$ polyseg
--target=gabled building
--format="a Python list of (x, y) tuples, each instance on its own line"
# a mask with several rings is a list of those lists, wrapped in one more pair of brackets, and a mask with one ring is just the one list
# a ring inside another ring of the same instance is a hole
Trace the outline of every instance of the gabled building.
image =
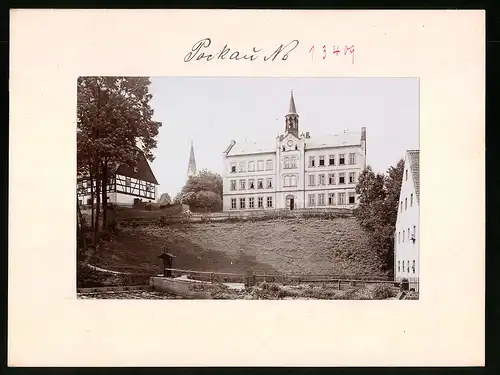
[(419, 206), (420, 200), (419, 187), (419, 150), (408, 150), (405, 156), (403, 177), (399, 201), (394, 242), (394, 269), (395, 281), (401, 281), (406, 278), (409, 283), (409, 288), (418, 291), (419, 271), (419, 239), (420, 235), (419, 226)]
[(366, 128), (362, 126), (361, 131), (334, 133), (312, 136), (307, 132), (303, 133), (299, 132), (299, 116), (292, 91), (288, 111), (285, 117), (285, 131), (274, 139), (261, 142), (238, 142), (233, 140), (224, 152), (223, 195), (223, 211), (231, 211), (275, 209), (326, 208), (330, 207), (355, 208), (358, 203), (355, 188), (360, 174), (366, 164)]
[[(132, 206), (135, 200), (139, 200), (145, 202), (154, 202), (157, 198), (158, 182), (142, 150), (137, 147), (138, 159), (137, 167), (131, 167), (125, 164), (117, 165), (115, 169), (109, 173), (109, 177), (107, 187), (108, 203), (112, 203), (125, 206)], [(77, 181), (78, 200), (80, 204), (91, 205), (91, 184), (88, 176), (78, 176)], [(94, 194), (96, 190), (95, 181), (94, 183)], [(94, 202), (97, 199), (94, 195)]]

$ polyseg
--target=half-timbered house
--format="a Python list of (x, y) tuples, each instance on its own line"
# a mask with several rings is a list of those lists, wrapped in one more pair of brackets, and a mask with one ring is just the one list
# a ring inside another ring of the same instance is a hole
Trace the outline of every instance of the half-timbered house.
[[(154, 202), (157, 198), (158, 182), (143, 152), (138, 147), (138, 161), (136, 167), (131, 167), (125, 164), (117, 165), (114, 171), (110, 171), (107, 186), (108, 203), (113, 203), (117, 205), (132, 206), (136, 200), (147, 202)], [(78, 200), (80, 204), (91, 205), (91, 184), (90, 179), (86, 176), (78, 176), (77, 181)], [(96, 190), (95, 181), (94, 182), (93, 190), (95, 195)], [(94, 196), (94, 202), (97, 197)]]

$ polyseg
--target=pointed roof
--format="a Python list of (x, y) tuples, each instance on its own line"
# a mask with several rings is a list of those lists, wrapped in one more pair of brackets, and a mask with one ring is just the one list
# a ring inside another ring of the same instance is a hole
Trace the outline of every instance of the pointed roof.
[(419, 177), (419, 150), (407, 150), (407, 151), (409, 158), (409, 163), (411, 172), (417, 201), (419, 203), (420, 184)]
[(294, 101), (293, 90), (291, 92), (290, 103), (289, 110), (288, 114), (297, 114), (295, 103)]
[(191, 145), (189, 161), (188, 166), (188, 176), (196, 174), (197, 170), (196, 168), (196, 164), (194, 152), (193, 142), (191, 140)]

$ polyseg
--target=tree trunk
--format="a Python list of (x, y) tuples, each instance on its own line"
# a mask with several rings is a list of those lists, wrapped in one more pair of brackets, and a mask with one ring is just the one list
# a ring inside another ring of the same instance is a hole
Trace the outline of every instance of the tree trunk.
[(78, 195), (77, 198), (77, 224), (79, 221), (80, 225), (79, 228), (80, 236), (83, 246), (83, 253), (85, 253), (87, 249), (86, 238), (86, 226), (84, 218), (81, 211), (79, 202), (78, 201)]
[(92, 172), (92, 168), (90, 168), (89, 177), (90, 177), (89, 180), (91, 192), (91, 219), (90, 228), (92, 228), (93, 229), (95, 225), (94, 200), (94, 176)]
[(96, 173), (96, 177), (95, 175), (96, 185), (96, 212), (95, 216), (94, 237), (94, 245), (97, 247), (98, 242), (99, 238), (99, 229), (100, 207), (100, 200), (101, 196), (100, 192), (101, 184), (101, 179), (100, 181), (101, 176), (97, 170)]
[(106, 230), (107, 226), (107, 194), (108, 176), (107, 163), (105, 160), (102, 166), (102, 204), (103, 212), (102, 227), (103, 231)]

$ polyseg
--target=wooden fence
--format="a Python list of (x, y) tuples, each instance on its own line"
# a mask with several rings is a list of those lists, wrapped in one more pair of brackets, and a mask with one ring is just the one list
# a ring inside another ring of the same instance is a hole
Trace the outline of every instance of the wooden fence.
[[(369, 284), (391, 284), (398, 287), (400, 283), (389, 277), (379, 276), (351, 275), (315, 274), (271, 274), (247, 273), (248, 274), (203, 271), (187, 270), (171, 268), (164, 269), (171, 272), (173, 277), (184, 275), (191, 279), (195, 280), (211, 282), (236, 282), (249, 284), (249, 280), (254, 284), (265, 281), (268, 282), (274, 282), (294, 284), (305, 283), (320, 283), (337, 284), (339, 291), (342, 285), (359, 286)], [(418, 290), (418, 279), (412, 283), (417, 285), (416, 290)]]

